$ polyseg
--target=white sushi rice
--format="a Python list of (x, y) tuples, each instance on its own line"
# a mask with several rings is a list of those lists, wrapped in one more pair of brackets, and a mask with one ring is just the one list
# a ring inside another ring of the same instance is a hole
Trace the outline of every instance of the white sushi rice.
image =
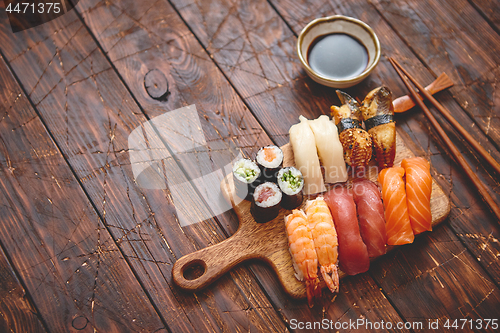
[[(260, 174), (260, 170), (259, 168), (255, 163), (248, 159), (239, 159), (233, 166), (233, 173), (237, 179), (245, 183), (250, 183), (254, 181)], [(255, 175), (252, 177), (248, 179), (244, 176), (248, 170), (249, 170), (253, 171)]]
[[(275, 168), (279, 167), (283, 160), (283, 154), (282, 150), (278, 147), (273, 145), (269, 145), (271, 146), (267, 146), (262, 149), (258, 151), (256, 158), (257, 163), (261, 165), (266, 168)], [(265, 157), (264, 149), (271, 149), (274, 151), (275, 155), (275, 159), (271, 161), (267, 161), (264, 157)]]
[[(280, 203), (280, 202), (282, 198), (282, 193), (278, 186), (275, 184), (270, 182), (266, 182), (256, 187), (253, 197), (256, 204), (260, 207), (265, 208), (274, 206)], [(264, 201), (263, 202), (259, 202), (257, 201), (261, 193), (267, 188), (271, 188), (273, 190), (274, 194), (272, 195)]]
[[(302, 190), (304, 183), (303, 177), (301, 172), (297, 169), (292, 167), (293, 168), (284, 168), (279, 171), (277, 179), (278, 180), (278, 184), (281, 190), (287, 195), (294, 195), (298, 193)], [(292, 176), (296, 178), (300, 178), (300, 182), (301, 182), (300, 186), (296, 189), (291, 188), (289, 183), (285, 181), (282, 180), (284, 172), (288, 172), (290, 171)]]

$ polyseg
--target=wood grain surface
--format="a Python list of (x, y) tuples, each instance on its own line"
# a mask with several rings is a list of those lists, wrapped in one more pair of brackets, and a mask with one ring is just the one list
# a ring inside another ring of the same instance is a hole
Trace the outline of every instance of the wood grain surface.
[(0, 331), (5, 332), (26, 332), (41, 333), (46, 331), (40, 319), (40, 315), (36, 310), (27, 295), (25, 290), (21, 284), (12, 266), (9, 262), (2, 248), (0, 248), (0, 279), (2, 282), (0, 285), (0, 310), (2, 314), (0, 317)]
[[(369, 78), (346, 92), (361, 99), (373, 88), (385, 83), (397, 97), (407, 93), (386, 58), (392, 55), (425, 85), (444, 71), (453, 79), (454, 87), (435, 96), (493, 157), (500, 161), (498, 92), (499, 44), (498, 3), (488, 0), (431, 1), (389, 0), (166, 0), (80, 0), (75, 9), (53, 21), (15, 34), (10, 30), (4, 3), (0, 2), (0, 187), (0, 243), (15, 274), (0, 274), (0, 284), (8, 286), (17, 279), (27, 296), (22, 303), (15, 291), (9, 310), (0, 310), (0, 321), (16, 313), (16, 328), (38, 327), (29, 309), (33, 309), (47, 332), (166, 331), (170, 332), (271, 331), (298, 331), (293, 320), (312, 322), (327, 319), (334, 323), (362, 319), (395, 323), (439, 321), (441, 330), (447, 319), (499, 318), (500, 280), (500, 226), (445, 149), (418, 108), (397, 116), (400, 137), (414, 154), (431, 160), (433, 177), (452, 204), (448, 219), (431, 233), (376, 260), (368, 273), (343, 279), (341, 291), (333, 304), (328, 294), (313, 310), (302, 300), (290, 299), (270, 265), (253, 260), (240, 265), (199, 293), (184, 292), (173, 283), (171, 275), (174, 262), (182, 256), (222, 242), (236, 232), (239, 222), (234, 210), (185, 227), (180, 225), (170, 190), (142, 190), (132, 175), (127, 137), (136, 127), (179, 107), (195, 104), (209, 150), (202, 155), (182, 156), (175, 166), (185, 169), (184, 177), (205, 174), (217, 165), (211, 152), (231, 143), (243, 156), (252, 157), (261, 145), (288, 143), (288, 130), (301, 113), (310, 119), (329, 112), (329, 106), (339, 103), (334, 90), (314, 83), (302, 70), (295, 52), (297, 34), (315, 17), (343, 14), (363, 20), (375, 30), (382, 44), (382, 59)], [(496, 200), (500, 201), (500, 176), (486, 166), (440, 115), (436, 117)], [(204, 210), (204, 203), (193, 194), (193, 216)], [(421, 331), (418, 327), (393, 329), (394, 332)], [(191, 194), (199, 193), (200, 188), (190, 187)]]
[[(164, 326), (123, 256), (91, 205), (57, 147), (45, 129), (43, 124), (4, 62), (0, 57), (0, 97), (7, 107), (3, 109), (3, 120), (0, 124), (0, 175), (0, 214), (2, 218), (0, 233), (3, 244), (45, 322), (50, 332), (99, 331), (118, 332), (140, 330), (158, 330)], [(134, 317), (123, 317), (122, 313), (134, 313)], [(128, 293), (121, 293), (121, 286), (126, 286)]]

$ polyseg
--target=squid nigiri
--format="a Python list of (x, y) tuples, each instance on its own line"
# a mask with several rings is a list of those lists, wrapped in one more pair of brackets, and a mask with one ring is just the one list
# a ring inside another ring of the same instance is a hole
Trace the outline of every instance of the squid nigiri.
[(287, 215), (284, 219), (288, 238), (289, 246), (296, 277), (299, 281), (305, 280), (307, 297), (310, 308), (313, 306), (313, 298), (321, 296), (321, 290), (317, 273), (318, 267), (318, 260), (310, 228), (309, 228), (306, 215), (302, 210), (293, 210), (291, 214)]
[(408, 211), (404, 180), (402, 179), (406, 171), (400, 167), (394, 167), (390, 168), (386, 168), (379, 173), (378, 181), (382, 186), (382, 195), (385, 212), (387, 239), (387, 245), (400, 245), (410, 243), (412, 243), (414, 239), (414, 234), (411, 227)]
[(340, 142), (337, 128), (327, 115), (320, 115), (317, 119), (309, 121), (309, 125), (314, 134), (317, 149), (319, 157), (325, 170), (325, 179), (326, 183), (330, 183), (345, 182), (347, 179), (347, 172), (343, 154), (343, 148)]
[(371, 258), (386, 254), (386, 243), (387, 239), (383, 205), (380, 192), (376, 184), (369, 180), (365, 179), (358, 179), (353, 182), (352, 193), (353, 191), (353, 197), (356, 204), (359, 221), (359, 224), (361, 236), (367, 248), (369, 257)]
[(326, 189), (324, 183), (317, 152), (314, 134), (309, 126), (308, 121), (305, 117), (301, 116), (299, 117), (300, 123), (291, 126), (289, 131), (290, 137), (290, 141), (293, 150), (295, 162), (295, 167), (303, 174), (304, 183), (303, 192), (307, 195), (325, 191)]
[(317, 197), (316, 199), (306, 201), (305, 210), (309, 227), (311, 231), (320, 267), (320, 271), (327, 286), (331, 292), (338, 292), (339, 288), (339, 278), (337, 268), (337, 262), (338, 254), (337, 250), (338, 244), (337, 235), (328, 206), (322, 197)]
[(366, 245), (363, 242), (360, 233), (356, 211), (356, 207), (351, 193), (346, 187), (335, 187), (325, 194), (324, 198), (330, 209), (338, 235), (338, 239), (339, 265), (341, 270), (347, 274), (352, 275), (365, 272), (369, 269), (369, 258)]
[(362, 115), (357, 101), (347, 94), (337, 89), (337, 94), (340, 100), (343, 105), (341, 107), (331, 106), (331, 113), (339, 132), (339, 138), (342, 144), (344, 152), (344, 159), (347, 164), (354, 167), (361, 166), (366, 166), (370, 160), (372, 155), (372, 139), (369, 133), (368, 133), (361, 127)]
[(430, 173), (430, 164), (425, 158), (419, 157), (415, 157), (413, 158), (403, 159), (401, 166), (405, 169), (406, 177), (406, 190), (409, 218), (414, 234), (418, 234), (425, 231), (432, 231), (432, 219), (430, 205), (430, 200), (432, 188), (432, 179)]
[(393, 166), (396, 152), (396, 134), (395, 123), (393, 119), (394, 111), (392, 100), (392, 93), (388, 88), (383, 86), (370, 91), (362, 103), (361, 110), (366, 129), (372, 138), (378, 167), (381, 169)]

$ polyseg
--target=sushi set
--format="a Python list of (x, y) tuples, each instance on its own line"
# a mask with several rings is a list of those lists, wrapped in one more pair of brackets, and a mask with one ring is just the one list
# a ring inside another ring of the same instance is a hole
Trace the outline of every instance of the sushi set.
[[(260, 148), (254, 159), (242, 159), (233, 164), (233, 173), (222, 180), (221, 189), (224, 196), (232, 205), (240, 223), (236, 233), (222, 242), (182, 257), (175, 264), (172, 271), (174, 282), (183, 289), (197, 291), (207, 286), (236, 265), (248, 259), (259, 259), (268, 263), (275, 271), (286, 292), (295, 299), (307, 297), (311, 307), (325, 286), (334, 293), (339, 291), (339, 281), (345, 276), (366, 272), (372, 260), (399, 245), (411, 243), (417, 234), (427, 231), (445, 219), (450, 210), (450, 201), (431, 176), (429, 162), (423, 158), (415, 158), (396, 131), (391, 92), (387, 87), (379, 87), (370, 92), (361, 103), (341, 91), (336, 91), (343, 106), (331, 106), (332, 119), (325, 115), (309, 120), (301, 116), (298, 123), (290, 128), (290, 143), (282, 147), (270, 146)], [(202, 266), (203, 274), (190, 280), (183, 275), (192, 266)]]

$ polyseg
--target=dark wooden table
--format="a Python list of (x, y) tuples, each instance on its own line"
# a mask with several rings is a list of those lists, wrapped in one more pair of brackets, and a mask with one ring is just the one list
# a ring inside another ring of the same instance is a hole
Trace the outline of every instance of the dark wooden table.
[[(272, 270), (260, 262), (243, 263), (202, 292), (186, 293), (174, 286), (171, 274), (173, 263), (182, 256), (221, 241), (235, 232), (238, 222), (233, 210), (197, 224), (180, 227), (169, 190), (142, 190), (134, 180), (130, 164), (127, 139), (132, 130), (152, 118), (181, 107), (196, 104), (206, 140), (231, 140), (247, 155), (253, 155), (260, 146), (272, 143), (282, 145), (288, 142), (288, 129), (302, 114), (311, 119), (328, 112), (331, 104), (340, 104), (333, 90), (314, 83), (302, 70), (295, 51), (298, 32), (313, 18), (338, 14), (356, 17), (372, 26), (382, 43), (382, 58), (377, 68), (363, 83), (346, 91), (360, 98), (382, 83), (390, 87), (396, 97), (407, 92), (386, 58), (393, 55), (420, 81), (427, 84), (444, 71), (456, 85), (436, 96), (496, 160), (500, 160), (500, 3), (493, 0), (350, 0), (243, 0), (182, 0), (148, 1), (126, 0), (80, 0), (76, 9), (47, 24), (13, 34), (3, 6), (0, 15), (0, 332), (75, 332), (300, 331), (299, 323), (327, 321), (345, 327), (331, 331), (367, 331), (365, 326), (354, 329), (346, 324), (364, 319), (376, 324), (392, 323), (392, 331), (429, 331), (429, 322), (439, 324), (439, 331), (447, 331), (445, 324), (486, 324), (488, 319), (500, 320), (500, 226), (475, 189), (452, 159), (419, 109), (396, 116), (399, 131), (413, 152), (432, 161), (432, 174), (451, 199), (451, 214), (440, 227), (374, 262), (367, 273), (342, 280), (340, 292), (333, 303), (326, 292), (322, 304), (310, 309), (305, 302), (288, 298)], [(500, 176), (488, 167), (439, 115), (438, 119), (498, 202), (500, 197)]]

